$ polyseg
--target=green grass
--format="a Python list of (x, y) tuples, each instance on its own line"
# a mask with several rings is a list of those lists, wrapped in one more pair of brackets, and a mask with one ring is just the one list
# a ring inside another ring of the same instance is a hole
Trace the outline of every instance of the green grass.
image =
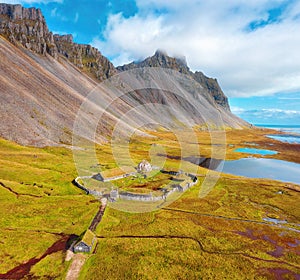
[(47, 256), (33, 267), (31, 271), (32, 274), (39, 279), (64, 279), (63, 275), (65, 275), (67, 271), (68, 265), (68, 264), (62, 262), (65, 256), (64, 257), (64, 252), (58, 252)]
[[(223, 179), (211, 193), (204, 199), (199, 199), (197, 187), (185, 193), (182, 198), (173, 203), (170, 208), (181, 211), (161, 210), (155, 212), (135, 214), (118, 211), (110, 208), (106, 211), (101, 224), (97, 227), (97, 235), (106, 238), (99, 238), (97, 252), (86, 263), (80, 279), (221, 279), (229, 275), (233, 279), (265, 279), (272, 276), (267, 269), (279, 267), (277, 261), (282, 261), (280, 267), (299, 274), (299, 269), (295, 268), (299, 262), (299, 256), (296, 248), (289, 247), (288, 242), (298, 240), (298, 233), (284, 229), (261, 224), (261, 216), (265, 216), (270, 210), (266, 197), (272, 197), (272, 207), (278, 207), (277, 211), (281, 218), (293, 222), (299, 221), (299, 210), (297, 206), (299, 194), (295, 192), (290, 192), (288, 203), (292, 212), (286, 210), (284, 201), (280, 198), (275, 198), (274, 192), (280, 185), (271, 183), (261, 188), (256, 188), (257, 182), (246, 181), (237, 182), (231, 187), (228, 183), (228, 179)], [(275, 250), (277, 246), (282, 246), (286, 253), (278, 258), (274, 257), (267, 253)], [(253, 232), (253, 239), (242, 234), (249, 230)], [(244, 202), (250, 198), (256, 201), (254, 205)], [(236, 221), (225, 218), (237, 218)], [(202, 243), (200, 248), (196, 241)]]
[[(79, 235), (86, 229), (100, 204), (94, 202), (92, 197), (87, 196), (70, 182), (75, 178), (76, 174), (71, 151), (63, 148), (46, 148), (42, 149), (23, 147), (4, 140), (0, 140), (0, 182), (4, 185), (0, 186), (1, 215), (0, 220), (0, 256), (1, 260), (0, 273), (4, 273), (18, 265), (36, 257), (40, 257), (53, 243), (61, 238), (58, 234), (70, 235), (75, 234)], [(34, 267), (33, 274), (38, 273), (39, 269), (48, 259), (55, 264), (59, 263), (62, 268), (67, 264), (62, 262), (63, 258), (57, 253), (44, 260)]]
[[(299, 233), (283, 227), (299, 229), (300, 211), (298, 206), (300, 196), (299, 192), (286, 188), (286, 184), (267, 180), (239, 178), (231, 175), (223, 175), (206, 197), (199, 198), (203, 177), (199, 177), (199, 183), (183, 194), (180, 198), (169, 205), (165, 205), (166, 209), (152, 208), (156, 211), (144, 213), (130, 213), (117, 210), (126, 208), (150, 210), (142, 202), (118, 202), (107, 207), (101, 223), (97, 226), (98, 244), (96, 252), (89, 257), (81, 272), (80, 279), (227, 279), (272, 279), (276, 277), (271, 269), (282, 268), (290, 272), (286, 279), (293, 279), (293, 273), (300, 273), (299, 261)], [(99, 207), (99, 203), (70, 183), (77, 175), (71, 150), (51, 147), (41, 149), (21, 146), (5, 140), (0, 140), (0, 192), (1, 211), (0, 222), (0, 275), (31, 259), (41, 257), (49, 247), (61, 238), (61, 234), (70, 235), (83, 235)], [(150, 155), (153, 143), (164, 146), (166, 154), (174, 156), (181, 156), (180, 148), (173, 134), (165, 131), (151, 133), (158, 138), (142, 139), (138, 137), (132, 139), (129, 148), (131, 157), (130, 161), (137, 165), (143, 159), (151, 160)], [(60, 251), (47, 256), (31, 268), (30, 277), (38, 279), (62, 279), (71, 263), (65, 261), (65, 252)], [(168, 178), (159, 173), (147, 179), (139, 178), (128, 178), (115, 182), (117, 186), (129, 190), (144, 185), (145, 189), (152, 189)], [(237, 147), (242, 146), (243, 142), (255, 139), (264, 146), (264, 137), (262, 131), (227, 131), (227, 141)], [(105, 145), (96, 147), (101, 170), (105, 170), (117, 167), (113, 157), (111, 147)], [(209, 156), (211, 151), (209, 135), (205, 132), (198, 135), (202, 155)], [(297, 154), (292, 158), (292, 151), (288, 145), (282, 146), (276, 144), (281, 153), (277, 157), (297, 161)], [(276, 217), (289, 222), (281, 228), (262, 223), (264, 217)], [(167, 159), (164, 164), (164, 168), (172, 170), (181, 169), (180, 161), (173, 159)], [(123, 164), (128, 164), (125, 151), (127, 145), (119, 143), (117, 149)], [(185, 143), (192, 156), (199, 149), (198, 145), (189, 143), (189, 135), (186, 135)], [(207, 170), (187, 163), (183, 169), (194, 170), (200, 175), (206, 174)], [(227, 151), (227, 157), (233, 159), (241, 156), (230, 147)], [(97, 172), (97, 167), (89, 167), (96, 164), (84, 158), (91, 172)], [(277, 257), (271, 255), (279, 246), (283, 248), (283, 254)], [(277, 194), (278, 190), (283, 190), (283, 194)]]
[[(201, 187), (202, 177), (199, 184), (188, 191), (179, 199), (167, 207), (171, 210), (164, 209), (153, 212), (136, 214), (123, 212), (108, 207), (101, 223), (97, 228), (98, 246), (96, 254), (89, 259), (82, 270), (80, 279), (226, 279), (230, 274), (230, 279), (271, 279), (276, 277), (271, 270), (280, 267), (287, 270), (290, 278), (300, 270), (298, 264), (300, 260), (297, 251), (299, 247), (293, 247), (288, 244), (299, 241), (298, 232), (261, 223), (263, 218), (272, 215), (288, 221), (287, 227), (300, 229), (294, 224), (299, 224), (300, 211), (298, 205), (299, 193), (285, 188), (286, 184), (267, 180), (239, 178), (229, 175), (224, 175), (218, 182), (214, 189), (205, 197), (200, 199), (199, 194)], [(181, 155), (172, 139), (172, 135), (167, 135), (167, 140), (160, 134), (161, 139), (156, 142), (164, 144), (169, 155)], [(230, 130), (228, 140), (234, 143), (241, 143), (252, 138), (254, 133), (246, 132), (238, 137), (238, 133)], [(144, 144), (145, 151), (134, 149), (133, 158), (141, 159), (150, 147)], [(166, 160), (165, 167), (173, 169), (179, 166), (178, 160)], [(278, 246), (283, 247), (284, 252), (282, 256), (277, 257), (270, 255)], [(201, 140), (204, 147), (203, 151), (209, 153), (209, 141), (204, 136)], [(238, 156), (230, 149), (227, 156), (233, 158)], [(197, 172), (205, 175), (204, 169), (198, 168)], [(283, 195), (276, 194), (277, 190), (285, 190)], [(256, 139), (263, 139), (260, 131)], [(196, 241), (202, 243), (200, 248)]]

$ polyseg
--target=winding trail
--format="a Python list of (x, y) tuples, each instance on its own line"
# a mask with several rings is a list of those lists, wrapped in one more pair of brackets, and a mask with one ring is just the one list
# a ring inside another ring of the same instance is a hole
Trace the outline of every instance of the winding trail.
[(66, 276), (66, 280), (77, 280), (80, 274), (81, 269), (85, 262), (88, 256), (84, 254), (78, 253), (74, 255), (73, 260), (70, 266)]

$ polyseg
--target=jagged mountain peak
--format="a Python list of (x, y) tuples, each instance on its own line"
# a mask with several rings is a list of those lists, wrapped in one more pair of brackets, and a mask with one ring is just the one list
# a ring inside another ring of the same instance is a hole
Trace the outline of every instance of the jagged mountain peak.
[(69, 34), (67, 35), (54, 35), (49, 31), (45, 20), (40, 9), (32, 8), (25, 8), (20, 5), (0, 4), (0, 34), (11, 42), (16, 45), (21, 45), (27, 49), (36, 53), (44, 55), (49, 55), (57, 59), (61, 56), (66, 58), (77, 67), (84, 72), (101, 81), (112, 76), (118, 71), (123, 71), (141, 67), (160, 67), (172, 69), (184, 74), (189, 75), (210, 93), (216, 103), (229, 111), (229, 105), (226, 97), (215, 79), (208, 78), (201, 72), (192, 73), (187, 65), (185, 58), (181, 57), (172, 57), (168, 55), (166, 51), (159, 49), (151, 56), (140, 62), (133, 62), (129, 64), (115, 68), (111, 62), (101, 54), (99, 50), (89, 45), (79, 44), (73, 42), (73, 36)]
[[(182, 65), (188, 68), (185, 56), (175, 56), (173, 57), (168, 55), (167, 51), (166, 51), (162, 49), (157, 49), (155, 53), (152, 58), (154, 59), (155, 58), (161, 61), (165, 61), (167, 62), (171, 60), (175, 60), (179, 65)], [(164, 66), (163, 64), (162, 66)]]
[(167, 52), (165, 50), (161, 49), (157, 49), (154, 55), (154, 56), (158, 56), (156, 57), (161, 56), (168, 56)]
[(161, 50), (157, 50), (153, 56), (149, 57), (142, 61), (138, 62), (134, 62), (121, 66), (117, 67), (117, 70), (122, 71), (126, 71), (137, 68), (148, 67), (160, 67), (172, 69), (189, 76), (193, 78), (197, 82), (206, 90), (207, 90), (210, 95), (213, 99), (216, 104), (226, 110), (230, 112), (230, 109), (227, 98), (223, 92), (216, 79), (207, 77), (201, 71), (192, 72), (187, 65), (185, 58), (181, 58), (168, 56), (166, 52)]
[(124, 71), (129, 70), (134, 68), (145, 67), (160, 67), (173, 69), (185, 74), (188, 74), (189, 70), (189, 69), (186, 63), (185, 58), (179, 58), (168, 56), (167, 52), (163, 50), (159, 49), (158, 49), (153, 56), (148, 57), (144, 60), (136, 62), (133, 62), (122, 66), (118, 66), (117, 69), (120, 71)]
[(40, 20), (40, 21), (44, 20), (44, 18), (40, 9), (38, 8), (30, 7), (32, 8), (25, 8), (21, 6), (23, 5), (17, 4), (12, 4), (0, 3), (0, 15), (5, 15), (11, 19), (9, 20), (26, 20), (24, 19), (31, 20)]
[(69, 43), (74, 43), (73, 39), (74, 41), (74, 39), (72, 34), (66, 34), (62, 35), (58, 34), (54, 34), (54, 39), (55, 37), (58, 41), (59, 40)]

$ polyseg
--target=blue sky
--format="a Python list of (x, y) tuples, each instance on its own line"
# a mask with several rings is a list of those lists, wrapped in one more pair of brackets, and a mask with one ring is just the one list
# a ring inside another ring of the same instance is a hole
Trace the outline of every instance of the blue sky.
[(300, 124), (300, 13), (300, 0), (253, 0), (249, 1), (239, 0), (186, 0), (113, 0), (109, 1), (97, 0), (19, 0), (3, 0), (8, 3), (20, 3), (27, 7), (33, 6), (41, 8), (49, 27), (53, 32), (63, 34), (72, 33), (75, 41), (79, 43), (89, 43), (96, 47), (116, 65), (120, 65), (152, 55), (156, 49), (163, 49), (173, 56), (184, 55), (191, 69), (202, 71), (208, 76), (217, 78), (225, 94), (229, 96), (233, 112), (253, 123), (263, 123)]
[(281, 93), (268, 96), (262, 96), (258, 97), (256, 96), (246, 98), (244, 97), (234, 97), (229, 99), (232, 112), (238, 115), (242, 118), (254, 124), (264, 124), (295, 125), (300, 125), (300, 93), (288, 94), (282, 94)]

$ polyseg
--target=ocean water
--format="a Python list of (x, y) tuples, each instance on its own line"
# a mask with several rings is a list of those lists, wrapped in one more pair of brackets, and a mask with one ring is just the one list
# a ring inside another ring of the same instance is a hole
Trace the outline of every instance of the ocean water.
[(268, 137), (273, 139), (278, 140), (282, 142), (294, 144), (300, 144), (300, 125), (257, 125), (255, 126), (262, 127), (278, 130), (289, 134), (282, 135), (280, 134), (276, 134), (268, 135)]
[(300, 134), (300, 125), (279, 125), (273, 124), (275, 125), (265, 124), (255, 124), (255, 126), (259, 127), (263, 127), (273, 129), (282, 131), (291, 133)]

